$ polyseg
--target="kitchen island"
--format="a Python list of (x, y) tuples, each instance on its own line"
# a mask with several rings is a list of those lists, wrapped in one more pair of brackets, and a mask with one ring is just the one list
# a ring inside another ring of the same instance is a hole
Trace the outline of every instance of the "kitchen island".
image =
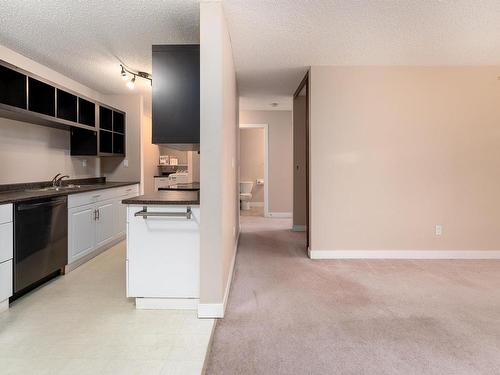
[(127, 284), (127, 297), (135, 298), (137, 309), (197, 309), (199, 298), (199, 265), (200, 241), (199, 228), (200, 222), (199, 191), (161, 191), (123, 200), (122, 203), (127, 205), (127, 256), (126, 260)]

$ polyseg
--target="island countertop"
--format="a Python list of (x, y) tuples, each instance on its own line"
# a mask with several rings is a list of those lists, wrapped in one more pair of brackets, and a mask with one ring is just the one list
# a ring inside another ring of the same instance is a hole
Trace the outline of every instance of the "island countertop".
[(124, 204), (131, 205), (199, 205), (199, 191), (176, 191), (173, 190), (169, 191), (160, 191), (131, 198), (125, 199), (121, 202)]

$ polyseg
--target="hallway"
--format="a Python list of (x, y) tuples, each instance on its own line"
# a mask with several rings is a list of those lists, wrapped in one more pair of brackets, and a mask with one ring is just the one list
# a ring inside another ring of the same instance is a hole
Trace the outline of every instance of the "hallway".
[(217, 323), (213, 344), (207, 365), (207, 374), (494, 374), (500, 366), (500, 359), (497, 354), (500, 346), (500, 262), (491, 260), (483, 261), (376, 260), (310, 261), (305, 254), (303, 233), (290, 232), (290, 220), (247, 216), (241, 218), (242, 229), (233, 283), (225, 318)]

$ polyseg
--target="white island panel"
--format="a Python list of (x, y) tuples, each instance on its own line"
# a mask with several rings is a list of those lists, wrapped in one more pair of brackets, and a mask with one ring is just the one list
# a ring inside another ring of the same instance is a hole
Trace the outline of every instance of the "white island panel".
[[(144, 218), (135, 214), (144, 209), (144, 205), (128, 205), (127, 213), (127, 296), (139, 298), (186, 299), (199, 299), (199, 258), (200, 240), (199, 229), (200, 211), (199, 207), (191, 207), (191, 218), (179, 217), (150, 216)], [(174, 212), (181, 214), (186, 212), (188, 206), (174, 206), (170, 205), (160, 206), (147, 206), (148, 213)]]

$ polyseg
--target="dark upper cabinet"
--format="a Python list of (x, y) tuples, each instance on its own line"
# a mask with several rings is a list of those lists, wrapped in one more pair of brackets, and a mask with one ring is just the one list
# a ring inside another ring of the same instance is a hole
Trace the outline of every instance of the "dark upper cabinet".
[(74, 122), (78, 121), (77, 120), (77, 96), (74, 95), (62, 90), (57, 89), (57, 117), (63, 119)]
[(0, 60), (0, 118), (8, 118), (28, 123), (32, 123), (70, 131), (70, 151), (72, 156), (125, 156), (126, 148), (126, 113), (99, 103), (87, 98), (80, 97), (78, 93), (72, 91), (51, 83), (26, 71)]
[(99, 109), (99, 125), (100, 129), (112, 130), (113, 126), (112, 121), (112, 116), (113, 112), (112, 110), (102, 106), (100, 106)]
[(70, 145), (71, 155), (76, 156), (93, 156), (97, 155), (97, 132), (90, 130), (78, 128), (71, 128), (70, 135)]
[(27, 76), (7, 67), (0, 65), (0, 103), (1, 103), (20, 108), (26, 109), (27, 103), (27, 97), (26, 82)]
[(154, 45), (152, 49), (153, 63), (153, 95), (152, 142), (156, 144), (198, 144), (200, 140), (200, 50), (199, 45)]
[(90, 126), (95, 126), (95, 103), (89, 101), (82, 98), (78, 98), (79, 112), (79, 116), (78, 123)]
[(119, 112), (113, 111), (113, 131), (115, 132), (122, 133), (122, 135), (125, 131), (125, 118), (124, 114)]
[(55, 87), (30, 77), (29, 76), (28, 85), (28, 109), (32, 111), (50, 116), (55, 116)]

